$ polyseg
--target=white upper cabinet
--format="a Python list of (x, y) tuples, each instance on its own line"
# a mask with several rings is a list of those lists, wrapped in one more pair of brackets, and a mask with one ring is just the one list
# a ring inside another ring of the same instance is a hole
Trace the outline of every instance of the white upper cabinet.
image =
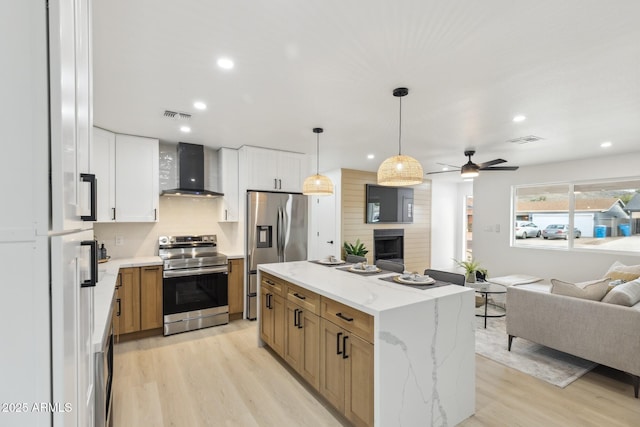
[(94, 163), (93, 170), (96, 176), (97, 182), (97, 222), (104, 222), (115, 221), (116, 192), (115, 185), (115, 134), (100, 128), (93, 128), (93, 143)]
[(158, 220), (159, 193), (159, 139), (117, 134), (102, 129), (94, 128), (93, 132), (94, 140), (94, 151), (96, 155), (95, 167), (98, 187), (98, 221), (105, 222), (154, 222)]
[(242, 148), (246, 152), (247, 190), (258, 190), (292, 192), (302, 192), (302, 184), (306, 176), (307, 163), (305, 154), (273, 150), (263, 148), (246, 146)]
[(115, 181), (116, 195), (116, 221), (123, 222), (153, 222), (158, 220), (159, 192), (159, 143), (158, 139), (116, 134), (116, 177)]
[(219, 222), (237, 222), (239, 218), (239, 179), (238, 150), (226, 148), (221, 148), (218, 152), (218, 178), (220, 185), (220, 191), (225, 195), (219, 199), (220, 212), (219, 215)]

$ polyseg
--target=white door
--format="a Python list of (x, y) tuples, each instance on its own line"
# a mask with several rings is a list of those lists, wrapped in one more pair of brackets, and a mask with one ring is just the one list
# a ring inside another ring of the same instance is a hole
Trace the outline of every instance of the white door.
[(90, 107), (89, 19), (85, 0), (77, 0), (77, 9), (74, 0), (62, 0), (49, 3), (49, 52), (50, 74), (49, 82), (50, 102), (52, 211), (52, 229), (58, 231), (92, 228), (92, 222), (83, 221), (81, 217), (90, 215), (91, 189), (92, 185), (89, 173), (90, 147), (89, 149)]
[(93, 425), (93, 388), (94, 382), (92, 341), (93, 321), (93, 288), (81, 285), (90, 280), (92, 260), (91, 247), (82, 243), (93, 241), (93, 231), (83, 231), (75, 233), (51, 237), (51, 337), (52, 359), (52, 403), (60, 405), (53, 413), (54, 426), (81, 427)]
[(309, 259), (319, 259), (326, 258), (331, 255), (340, 258), (341, 254), (341, 243), (338, 235), (336, 232), (336, 196), (335, 194), (328, 196), (314, 196), (310, 197), (311, 208), (311, 223), (310, 250)]

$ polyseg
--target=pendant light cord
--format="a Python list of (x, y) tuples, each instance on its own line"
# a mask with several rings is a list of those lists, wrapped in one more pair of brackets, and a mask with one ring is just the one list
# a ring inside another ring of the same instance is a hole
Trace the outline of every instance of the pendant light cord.
[(402, 122), (402, 97), (399, 97), (400, 104), (399, 113), (399, 150), (398, 155), (401, 155), (401, 142)]
[(317, 164), (316, 175), (319, 175), (319, 133), (317, 133), (317, 156), (316, 154)]

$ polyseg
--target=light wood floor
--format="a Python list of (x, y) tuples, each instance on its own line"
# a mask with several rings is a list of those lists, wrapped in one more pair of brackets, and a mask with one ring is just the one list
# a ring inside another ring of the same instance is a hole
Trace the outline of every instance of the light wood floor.
[[(235, 321), (228, 325), (166, 337), (155, 337), (117, 344), (115, 354), (113, 396), (114, 426), (234, 426), (344, 426), (344, 420), (315, 397), (269, 350), (257, 347), (257, 322)], [(622, 373), (603, 367), (590, 372), (564, 389), (558, 388), (480, 356), (476, 356), (476, 414), (460, 425), (465, 426), (640, 426), (640, 400), (634, 398), (629, 378)]]

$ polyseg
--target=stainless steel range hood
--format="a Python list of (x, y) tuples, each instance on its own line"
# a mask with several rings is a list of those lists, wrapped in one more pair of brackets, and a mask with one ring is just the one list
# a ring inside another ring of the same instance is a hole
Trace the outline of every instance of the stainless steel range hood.
[(219, 197), (225, 194), (204, 189), (204, 147), (200, 145), (185, 143), (178, 143), (178, 176), (179, 174), (178, 188), (169, 190), (165, 190), (160, 194), (163, 196), (181, 196), (192, 197), (196, 196), (209, 197)]

